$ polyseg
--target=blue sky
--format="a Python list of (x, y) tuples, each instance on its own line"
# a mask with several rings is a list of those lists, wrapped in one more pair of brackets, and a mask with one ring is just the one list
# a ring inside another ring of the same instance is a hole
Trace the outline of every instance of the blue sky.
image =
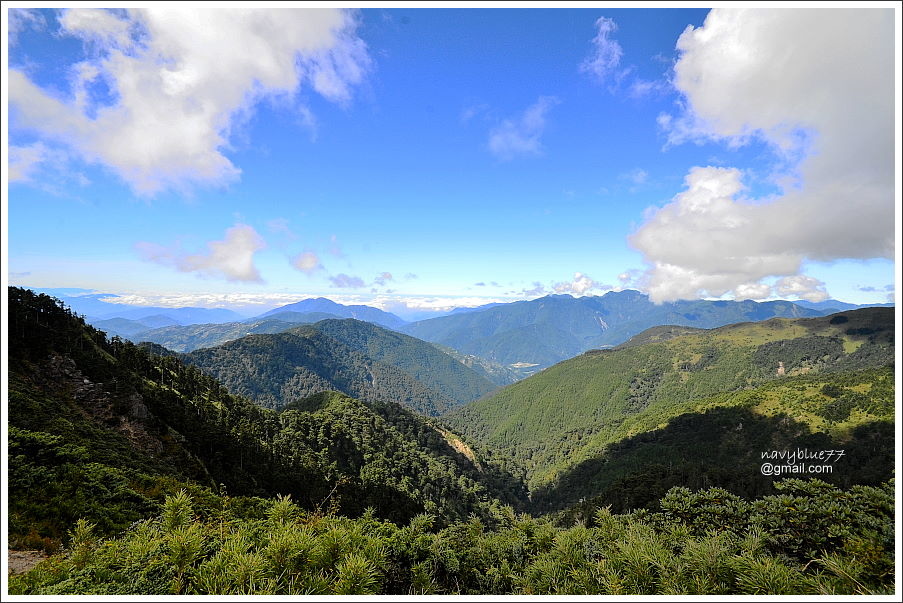
[(7, 246), (9, 284), (39, 287), (77, 287), (119, 294), (132, 303), (266, 308), (321, 294), (341, 302), (369, 303), (398, 312), (532, 298), (550, 293), (595, 294), (627, 287), (648, 291), (654, 298), (821, 299), (827, 296), (856, 303), (887, 301), (893, 293), (895, 241), (894, 144), (894, 10), (709, 11), (700, 9), (399, 9), (235, 12), (198, 7), (181, 10), (14, 10), (9, 14)]

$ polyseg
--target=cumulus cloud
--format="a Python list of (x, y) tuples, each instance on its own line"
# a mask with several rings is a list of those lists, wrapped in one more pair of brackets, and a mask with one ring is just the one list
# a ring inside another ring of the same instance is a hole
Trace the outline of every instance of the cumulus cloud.
[(605, 83), (612, 79), (617, 80), (623, 75), (623, 71), (619, 69), (623, 51), (619, 43), (611, 37), (617, 29), (616, 23), (611, 19), (603, 16), (596, 20), (595, 25), (597, 32), (592, 41), (593, 49), (580, 65), (580, 72), (592, 74), (600, 83)]
[(797, 275), (779, 279), (775, 285), (775, 289), (778, 294), (783, 297), (795, 296), (801, 299), (813, 302), (823, 301), (829, 297), (824, 288), (824, 283), (817, 279), (804, 275)]
[[(700, 28), (688, 27), (676, 44), (681, 55), (674, 68), (674, 84), (683, 95), (684, 113), (659, 117), (673, 145), (690, 140), (714, 140), (737, 146), (756, 138), (770, 144), (777, 162), (774, 177), (794, 172), (796, 181), (771, 199), (747, 199), (743, 194), (743, 174), (735, 168), (694, 167), (686, 178), (686, 189), (663, 208), (649, 212), (643, 225), (629, 238), (651, 267), (643, 277), (654, 301), (711, 296), (760, 294), (763, 277), (787, 277), (798, 286), (803, 262), (894, 257), (894, 27), (892, 10), (714, 9)], [(820, 291), (816, 285), (802, 294), (817, 297)]]
[(305, 251), (292, 258), (291, 261), (292, 266), (301, 271), (309, 275), (319, 270), (324, 269), (317, 254), (311, 251)]
[(561, 294), (568, 293), (577, 296), (589, 295), (591, 291), (598, 290), (611, 290), (612, 286), (602, 284), (595, 281), (589, 276), (579, 272), (576, 272), (572, 281), (566, 282), (560, 282), (553, 285), (553, 289), (556, 293)]
[(290, 97), (306, 84), (330, 101), (346, 103), (354, 86), (362, 81), (371, 63), (365, 44), (354, 34), (357, 26), (353, 13), (332, 9), (283, 9), (278, 10), (169, 7), (120, 11), (68, 9), (61, 18), (61, 33), (91, 42), (91, 58), (71, 66), (72, 91), (61, 98), (35, 84), (22, 70), (9, 70), (9, 97), (13, 127), (27, 127), (74, 150), (82, 159), (110, 167), (139, 194), (152, 195), (164, 189), (188, 189), (197, 185), (220, 185), (238, 179), (241, 170), (224, 155), (234, 129), (249, 115), (256, 103), (266, 98)]
[(525, 110), (523, 114), (516, 118), (504, 120), (490, 131), (488, 147), (490, 151), (498, 158), (506, 161), (522, 155), (538, 155), (542, 153), (541, 137), (545, 129), (546, 123), (546, 116), (552, 107), (560, 102), (556, 97), (542, 96), (532, 105)]
[(772, 295), (774, 289), (770, 285), (763, 283), (750, 283), (736, 286), (733, 293), (736, 300), (761, 300), (766, 299)]
[(244, 224), (237, 224), (226, 231), (224, 240), (207, 242), (208, 252), (192, 254), (185, 252), (178, 247), (174, 248), (146, 242), (139, 242), (136, 247), (143, 259), (164, 265), (171, 266), (182, 272), (194, 272), (206, 277), (223, 278), (230, 281), (251, 282), (263, 282), (254, 262), (254, 254), (265, 247), (265, 242), (251, 226)]
[(352, 276), (342, 273), (334, 276), (330, 276), (329, 279), (333, 285), (330, 286), (337, 288), (349, 288), (356, 289), (366, 287), (366, 283), (360, 277)]
[(388, 272), (383, 272), (377, 276), (374, 280), (375, 285), (383, 286), (388, 282), (393, 280), (393, 275)]

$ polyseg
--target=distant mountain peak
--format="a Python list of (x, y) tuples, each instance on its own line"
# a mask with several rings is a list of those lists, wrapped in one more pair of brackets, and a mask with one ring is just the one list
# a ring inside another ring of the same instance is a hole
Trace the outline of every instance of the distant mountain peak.
[(399, 328), (408, 323), (399, 317), (391, 313), (366, 305), (344, 305), (323, 297), (305, 299), (273, 309), (260, 315), (255, 318), (265, 318), (279, 313), (288, 312), (310, 313), (321, 312), (332, 314), (340, 318), (352, 318), (394, 329)]

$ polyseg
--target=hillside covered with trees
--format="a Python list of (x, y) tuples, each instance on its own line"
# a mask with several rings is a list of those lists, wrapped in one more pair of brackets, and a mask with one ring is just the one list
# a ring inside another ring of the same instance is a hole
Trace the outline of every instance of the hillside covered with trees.
[(49, 297), (21, 289), (10, 289), (9, 471), (11, 540), (29, 546), (56, 547), (77, 518), (86, 518), (108, 535), (157, 510), (164, 494), (189, 484), (242, 496), (286, 494), (310, 510), (323, 505), (352, 515), (373, 506), (380, 517), (404, 520), (427, 510), (448, 519), (485, 516), (499, 500), (514, 504), (525, 496), (522, 484), (496, 467), (486, 454), (464, 456), (453, 447), (453, 435), (395, 403), (363, 402), (335, 392), (297, 400), (280, 414), (232, 394), (212, 377), (172, 356), (155, 355), (126, 341), (108, 339)]
[[(873, 423), (894, 423), (894, 318), (892, 308), (866, 308), (826, 317), (793, 320), (783, 319), (731, 325), (708, 331), (659, 327), (615, 349), (588, 352), (503, 389), (486, 398), (446, 414), (443, 419), (470, 442), (490, 448), (525, 469), (531, 489), (545, 488), (578, 464), (604, 455), (607, 446), (665, 428), (680, 415), (703, 413), (717, 407), (742, 407), (755, 415), (748, 426), (764, 421), (799, 423), (798, 429), (781, 429), (785, 437), (774, 436), (774, 444), (794, 446), (795, 436), (821, 432), (837, 445), (851, 440), (858, 426)], [(724, 426), (714, 422), (699, 439), (700, 459), (710, 459), (705, 450), (709, 437), (718, 438)], [(736, 447), (763, 445), (771, 435), (739, 443)], [(885, 441), (881, 458), (894, 444)], [(860, 474), (858, 467), (848, 467), (847, 474)], [(734, 428), (744, 423), (739, 414)]]
[[(551, 442), (570, 442), (567, 455), (545, 454), (539, 443), (528, 457), (492, 443), (496, 433), (488, 414), (427, 418), (396, 402), (325, 391), (290, 397), (277, 411), (254, 403), (164, 348), (108, 338), (48, 296), (9, 288), (9, 535), (11, 546), (57, 553), (32, 571), (10, 579), (10, 594), (780, 594), (887, 593), (893, 591), (893, 481), (886, 468), (893, 458), (893, 350), (884, 315), (858, 311), (812, 322), (789, 321), (738, 326), (710, 332), (660, 331), (616, 350), (583, 355), (463, 408), (483, 412), (516, 391), (523, 401), (560, 369), (568, 386), (533, 421), (524, 441), (546, 428)], [(847, 469), (819, 480), (756, 476), (758, 450), (792, 446), (845, 448)], [(594, 398), (617, 405), (595, 434), (555, 440), (556, 412), (570, 414), (571, 425), (590, 424), (573, 403)], [(305, 327), (300, 330), (312, 352), (323, 333)], [(361, 354), (331, 338), (327, 354)], [(565, 459), (540, 471), (536, 459)], [(630, 361), (645, 363), (646, 371), (629, 372)], [(785, 375), (769, 374), (782, 361)]]

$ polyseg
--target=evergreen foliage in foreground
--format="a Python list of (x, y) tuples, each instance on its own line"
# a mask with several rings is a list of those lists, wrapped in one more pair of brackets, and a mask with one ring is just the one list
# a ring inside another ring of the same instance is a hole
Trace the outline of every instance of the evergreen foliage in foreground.
[(785, 480), (776, 495), (748, 501), (717, 488), (695, 492), (674, 487), (660, 503), (661, 511), (614, 515), (602, 507), (587, 521), (564, 530), (503, 507), (488, 524), (476, 518), (437, 529), (431, 516), (422, 513), (403, 526), (377, 519), (369, 510), (356, 519), (303, 511), (287, 497), (243, 502), (213, 495), (197, 501), (183, 491), (167, 498), (158, 517), (135, 523), (121, 537), (100, 539), (91, 524), (81, 519), (73, 528), (65, 552), (44, 562), (27, 574), (10, 579), (10, 594), (144, 594), (719, 594), (887, 594), (893, 592), (893, 481), (878, 487), (855, 486), (845, 491), (819, 481)]

